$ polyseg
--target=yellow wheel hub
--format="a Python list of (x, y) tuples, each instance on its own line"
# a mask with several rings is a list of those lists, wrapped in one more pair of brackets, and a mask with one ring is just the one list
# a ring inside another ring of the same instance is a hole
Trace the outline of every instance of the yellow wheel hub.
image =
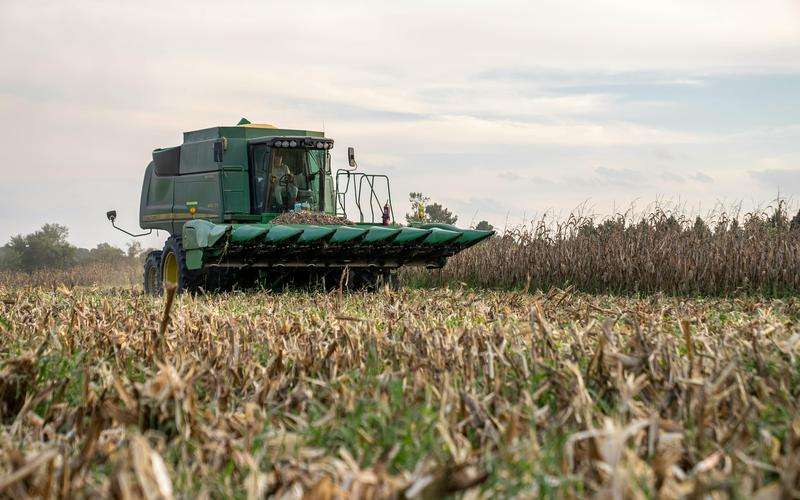
[(178, 269), (177, 260), (174, 253), (169, 252), (166, 256), (164, 263), (163, 276), (163, 280), (165, 285), (169, 284), (177, 286), (178, 284)]

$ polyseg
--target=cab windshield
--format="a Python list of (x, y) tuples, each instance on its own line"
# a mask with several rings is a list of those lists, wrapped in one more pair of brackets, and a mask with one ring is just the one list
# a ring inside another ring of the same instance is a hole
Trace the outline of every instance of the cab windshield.
[(324, 207), (320, 203), (324, 180), (326, 155), (324, 150), (312, 150), (301, 148), (271, 148), (261, 144), (254, 146), (252, 158), (253, 164), (253, 203), (255, 211), (277, 213), (298, 209), (322, 211)]

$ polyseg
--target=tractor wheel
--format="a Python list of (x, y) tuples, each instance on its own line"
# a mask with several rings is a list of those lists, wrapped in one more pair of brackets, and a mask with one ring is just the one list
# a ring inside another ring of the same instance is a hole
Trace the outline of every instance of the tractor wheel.
[(177, 287), (177, 293), (190, 292), (197, 292), (203, 283), (203, 273), (199, 271), (191, 271), (186, 268), (185, 254), (179, 237), (170, 236), (167, 240), (161, 253), (161, 259), (160, 264), (163, 286), (173, 285)]
[(161, 251), (153, 251), (148, 253), (144, 264), (143, 283), (143, 287), (146, 294), (153, 295), (159, 295), (163, 292), (160, 267), (161, 263)]

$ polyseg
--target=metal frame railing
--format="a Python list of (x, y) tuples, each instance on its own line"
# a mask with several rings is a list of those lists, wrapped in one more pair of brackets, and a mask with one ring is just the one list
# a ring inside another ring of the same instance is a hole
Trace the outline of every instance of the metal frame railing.
[[(336, 172), (336, 214), (347, 217), (347, 200), (350, 194), (359, 213), (359, 222), (364, 222), (376, 223), (376, 204), (379, 218), (382, 216), (384, 203), (389, 205), (392, 224), (395, 220), (388, 176), (381, 174), (369, 174), (340, 168)], [(376, 183), (380, 180), (384, 180), (388, 199), (382, 203), (376, 192)], [(362, 207), (365, 183), (369, 190), (368, 194), (370, 214), (370, 221), (365, 221), (364, 213), (365, 207)], [(345, 177), (344, 189), (340, 189), (341, 177)]]

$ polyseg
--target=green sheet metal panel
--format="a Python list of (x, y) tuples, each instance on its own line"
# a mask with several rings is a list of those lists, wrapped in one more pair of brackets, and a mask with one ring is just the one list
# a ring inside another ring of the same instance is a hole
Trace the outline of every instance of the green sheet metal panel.
[(493, 235), (495, 231), (473, 230), (460, 230), (462, 234), (455, 242), (455, 243), (464, 247), (468, 247), (473, 245)]
[(348, 226), (335, 226), (336, 230), (334, 234), (331, 238), (330, 242), (334, 244), (353, 243), (366, 236), (368, 230), (360, 228)]
[(284, 226), (286, 225), (272, 225), (267, 234), (265, 240), (270, 243), (290, 243), (296, 240), (303, 232), (303, 228)]
[(368, 227), (368, 231), (362, 243), (369, 244), (388, 243), (397, 237), (402, 231), (400, 228), (395, 228), (376, 226)]
[[(174, 216), (177, 221), (181, 221), (193, 219), (207, 219), (221, 222), (221, 201), (220, 172), (208, 172), (210, 173), (182, 175), (175, 178)], [(192, 215), (190, 209), (193, 205), (196, 209), (196, 213)]]
[(245, 224), (241, 225), (235, 225), (232, 230), (230, 241), (234, 243), (244, 244), (254, 242), (259, 243), (263, 241), (263, 237), (266, 235), (270, 228), (268, 225), (256, 224)]
[(202, 268), (203, 264), (203, 250), (199, 249), (194, 249), (185, 251), (186, 265), (188, 270), (197, 270)]
[(424, 243), (428, 245), (439, 245), (451, 242), (461, 236), (461, 231), (453, 231), (435, 227), (431, 228), (430, 227), (431, 233), (425, 238)]
[(489, 231), (465, 229), (460, 229), (452, 225), (440, 223), (422, 223), (418, 224), (414, 224), (414, 227), (429, 229), (435, 229), (456, 232), (461, 234), (459, 238), (453, 242), (465, 248), (473, 245), (495, 234), (495, 231)]
[(301, 228), (303, 232), (297, 242), (303, 244), (314, 243), (323, 243), (329, 239), (336, 232), (336, 228), (332, 227), (309, 225), (292, 225), (291, 227)]
[(208, 139), (208, 140), (192, 142), (186, 142), (181, 146), (180, 163), (180, 175), (211, 171), (219, 169), (221, 162), (215, 161), (214, 152), (214, 144), (221, 139)]
[(222, 127), (217, 126), (208, 128), (191, 131), (187, 131), (183, 133), (183, 143), (188, 143), (209, 140), (217, 139), (222, 137), (221, 131)]
[(245, 168), (238, 166), (224, 166), (222, 172), (223, 209), (225, 214), (246, 213), (250, 213), (250, 207), (249, 176)]
[(402, 227), (400, 233), (391, 243), (394, 245), (401, 245), (410, 244), (422, 239), (422, 238), (426, 237), (431, 233), (431, 229), (426, 229), (407, 227)]
[(161, 177), (155, 175), (153, 163), (151, 161), (145, 172), (140, 202), (140, 226), (144, 229), (157, 229), (173, 232), (172, 214), (174, 199), (174, 177), (169, 176)]
[(213, 247), (231, 230), (231, 226), (226, 224), (218, 224), (200, 219), (186, 221), (182, 229), (182, 244), (185, 250), (194, 249), (201, 249)]

